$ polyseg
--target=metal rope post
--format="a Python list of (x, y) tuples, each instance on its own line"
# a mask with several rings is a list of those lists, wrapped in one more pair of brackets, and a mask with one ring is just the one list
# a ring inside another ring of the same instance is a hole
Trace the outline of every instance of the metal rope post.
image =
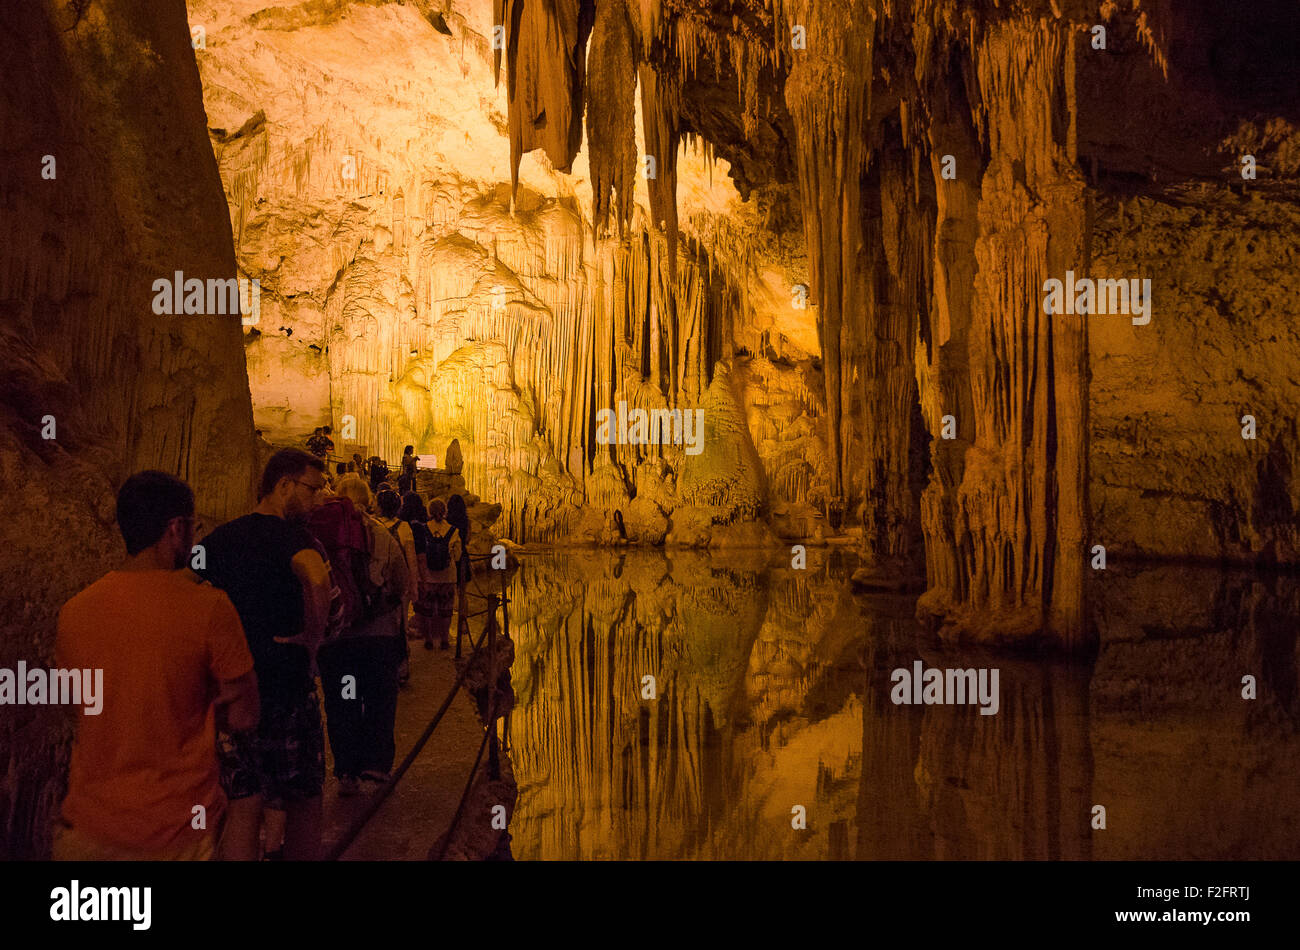
[[(501, 572), (503, 630), (506, 638), (510, 640), (510, 631), (508, 607), (509, 602), (506, 572)], [(504, 721), (502, 740), (506, 748), (509, 749), (509, 740), (511, 708), (506, 711), (503, 717)], [(495, 722), (494, 724), (494, 736), (495, 734)]]
[[(498, 598), (493, 594), (487, 625), (488, 648), (487, 653), (488, 697), (487, 712), (490, 717), (495, 715), (496, 707), (496, 658), (496, 609), (498, 605)], [(489, 718), (487, 726), (488, 732), (489, 779), (496, 780), (500, 778), (499, 752), (495, 718)]]

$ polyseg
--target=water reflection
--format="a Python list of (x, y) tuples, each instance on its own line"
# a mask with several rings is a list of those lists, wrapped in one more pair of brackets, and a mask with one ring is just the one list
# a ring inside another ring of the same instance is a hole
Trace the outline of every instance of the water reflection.
[[(1113, 570), (1095, 610), (1103, 645), (1095, 662), (1071, 663), (944, 649), (920, 637), (908, 597), (855, 597), (846, 582), (853, 566), (836, 553), (811, 551), (806, 571), (752, 552), (574, 551), (528, 557), (512, 582), (511, 625), (516, 647), (512, 759), (521, 794), (511, 822), (514, 855), (521, 859), (1015, 859), (1292, 858), (1300, 856), (1300, 800), (1293, 786), (1300, 753), (1295, 732), (1297, 583), (1168, 568), (1129, 575)], [(999, 668), (999, 714), (983, 717), (976, 705), (894, 705), (890, 672), (919, 660), (927, 667)], [(1257, 700), (1240, 696), (1245, 674), (1258, 680)], [(1092, 828), (1095, 805), (1106, 807), (1106, 829)], [(796, 805), (806, 811), (806, 828), (791, 827)]]

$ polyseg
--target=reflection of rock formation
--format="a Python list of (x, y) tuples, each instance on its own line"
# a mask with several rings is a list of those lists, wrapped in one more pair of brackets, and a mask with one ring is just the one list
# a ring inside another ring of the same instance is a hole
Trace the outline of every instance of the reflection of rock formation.
[[(1092, 687), (1093, 744), (1097, 763), (1094, 798), (1107, 806), (1109, 831), (1097, 836), (1095, 857), (1106, 859), (1294, 859), (1300, 852), (1300, 797), (1293, 778), (1300, 767), (1300, 706), (1297, 702), (1297, 659), (1300, 655), (1300, 584), (1293, 578), (1258, 579), (1248, 575), (1169, 567), (1141, 572), (1110, 574), (1098, 616), (1102, 644)], [(1243, 699), (1243, 676), (1255, 678), (1257, 699)]]
[[(899, 610), (891, 619), (882, 600), (869, 617), (872, 636), (865, 649), (869, 686), (863, 709), (863, 749), (856, 857), (875, 859), (1079, 859), (1089, 857), (1092, 760), (1088, 737), (1088, 667), (1058, 663), (1036, 664), (965, 651), (934, 652), (918, 648), (915, 625)], [(999, 668), (1000, 703), (997, 715), (981, 716), (978, 705), (894, 705), (890, 696), (892, 670), (910, 669), (917, 659), (934, 668)]]
[[(541, 567), (531, 558), (517, 582), (511, 620), (518, 648), (514, 680), (519, 701), (513, 723), (515, 771), (522, 791), (513, 824), (519, 854), (527, 847), (592, 857), (620, 855), (684, 857), (699, 852), (699, 836), (723, 801), (718, 780), (726, 755), (722, 738), (731, 699), (744, 672), (744, 658), (762, 613), (762, 600), (742, 572), (686, 590), (670, 581), (671, 564), (660, 557), (631, 557), (613, 562), (576, 556)], [(550, 596), (532, 596), (521, 606), (519, 586), (539, 584)], [(657, 699), (642, 700), (643, 680), (654, 676)]]
[(998, 715), (982, 716), (977, 706), (924, 706), (915, 776), (921, 807), (929, 820), (934, 859), (1018, 860), (1086, 859), (1092, 855), (1091, 802), (1093, 765), (1089, 743), (1088, 686), (1090, 671), (1085, 664), (1032, 664), (964, 651), (925, 654), (926, 665), (945, 667), (999, 667), (1001, 703)]
[[(853, 564), (813, 563), (807, 574), (760, 562), (722, 567), (716, 556), (582, 553), (526, 561), (512, 588), (512, 624), (518, 644), (513, 758), (522, 793), (511, 829), (518, 856), (921, 859), (1280, 858), (1300, 856), (1300, 801), (1287, 780), (1300, 760), (1296, 729), (1297, 585), (1212, 584), (1184, 575), (1114, 576), (1115, 586), (1099, 606), (1104, 642), (1097, 662), (1035, 662), (968, 650), (933, 650), (921, 645), (909, 598), (852, 598), (844, 581)], [(976, 705), (893, 705), (889, 674), (920, 659), (929, 667), (999, 668), (999, 712), (983, 717)], [(1241, 700), (1241, 676), (1249, 671), (1259, 682), (1259, 700)], [(658, 700), (640, 700), (641, 676), (656, 675)], [(806, 808), (807, 830), (790, 827), (795, 805)], [(1106, 829), (1092, 828), (1093, 805), (1106, 807)], [(1151, 625), (1152, 610), (1169, 615), (1169, 628)], [(1207, 592), (1198, 603), (1184, 593), (1197, 587)]]
[(904, 608), (889, 610), (886, 599), (874, 596), (867, 601), (872, 606), (863, 617), (871, 636), (862, 649), (863, 675), (862, 754), (857, 812), (857, 836), (855, 857), (885, 860), (914, 860), (929, 853), (930, 838), (922, 794), (915, 777), (919, 753), (923, 707), (892, 704), (888, 680), (894, 668), (908, 668), (917, 656), (915, 624)]
[[(826, 673), (839, 667), (823, 658), (845, 655), (856, 634), (844, 620), (848, 592), (814, 566), (811, 577), (729, 557), (726, 563), (700, 555), (663, 556), (638, 552), (616, 557), (574, 552), (561, 559), (528, 558), (512, 589), (511, 621), (518, 648), (513, 677), (519, 700), (512, 725), (514, 767), (522, 792), (511, 828), (517, 856), (652, 857), (815, 856), (827, 850), (833, 807), (820, 804), (834, 797), (850, 801), (853, 783), (844, 784), (857, 754), (857, 701), (841, 688), (824, 689)], [(804, 803), (810, 813), (809, 832), (791, 830), (791, 806)], [(655, 676), (658, 697), (642, 700), (642, 676)]]

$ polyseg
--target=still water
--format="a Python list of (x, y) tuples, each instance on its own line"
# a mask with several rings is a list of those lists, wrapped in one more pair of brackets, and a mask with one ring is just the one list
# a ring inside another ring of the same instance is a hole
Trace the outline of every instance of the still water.
[[(921, 634), (911, 597), (854, 595), (847, 580), (855, 564), (841, 552), (810, 549), (806, 571), (758, 552), (568, 551), (529, 555), (511, 581), (510, 626), (516, 645), (511, 757), (520, 797), (509, 827), (516, 859), (1164, 859), (1300, 858), (1300, 757), (1296, 680), (1297, 582), (1178, 568), (1110, 574), (1092, 604), (1103, 646), (1094, 660), (1071, 663), (947, 648)], [(998, 670), (998, 713), (982, 716), (978, 705), (894, 704), (891, 673), (924, 667)], [(1243, 698), (1243, 677), (1253, 677), (1255, 699)]]

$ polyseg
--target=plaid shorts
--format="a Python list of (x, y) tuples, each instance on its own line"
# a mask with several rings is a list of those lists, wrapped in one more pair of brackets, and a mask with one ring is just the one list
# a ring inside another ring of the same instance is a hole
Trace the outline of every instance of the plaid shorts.
[(282, 809), (286, 803), (313, 798), (322, 794), (325, 775), (324, 737), (318, 696), (314, 690), (290, 706), (262, 705), (259, 727), (248, 732), (218, 735), (218, 756), (220, 761), (222, 789), (231, 801), (261, 794), (267, 807)]
[(413, 606), (414, 613), (427, 617), (441, 617), (450, 618), (453, 613), (456, 601), (457, 587), (456, 583), (435, 583), (427, 587)]

